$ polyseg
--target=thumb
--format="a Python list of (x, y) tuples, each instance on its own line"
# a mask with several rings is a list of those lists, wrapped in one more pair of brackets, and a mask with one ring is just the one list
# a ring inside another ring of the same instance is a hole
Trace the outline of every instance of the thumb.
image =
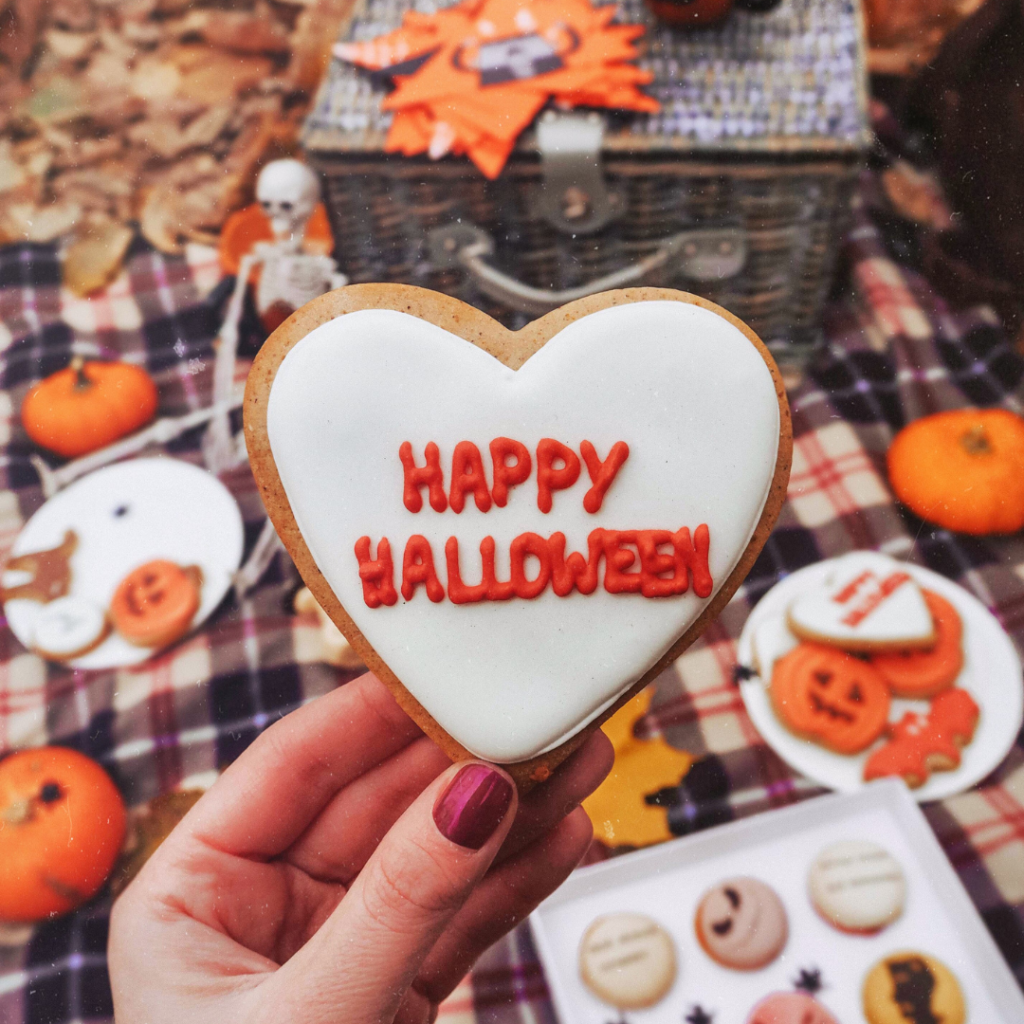
[(429, 951), (487, 871), (513, 820), (517, 797), (514, 784), (504, 772), (488, 764), (474, 762), (454, 765), (427, 788), (388, 832), (331, 916), (303, 948), (278, 971), (274, 980), (282, 984), (281, 994), (292, 1011), (285, 1019), (312, 1024), (343, 1019), (351, 1023), (391, 1021)]

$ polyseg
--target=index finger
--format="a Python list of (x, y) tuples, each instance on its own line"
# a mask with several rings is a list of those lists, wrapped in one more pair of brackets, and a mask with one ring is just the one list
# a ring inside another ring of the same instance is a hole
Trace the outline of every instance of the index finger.
[(190, 834), (218, 850), (244, 857), (271, 858), (287, 849), (338, 791), (399, 751), (422, 734), (375, 675), (368, 673), (288, 714), (257, 738), (195, 806), (183, 823)]

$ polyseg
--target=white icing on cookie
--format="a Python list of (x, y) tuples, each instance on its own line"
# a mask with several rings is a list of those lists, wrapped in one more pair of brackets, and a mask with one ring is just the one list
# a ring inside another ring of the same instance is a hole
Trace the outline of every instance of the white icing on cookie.
[[(377, 558), (380, 537), (389, 537), (399, 592), (405, 543), (415, 533), (428, 538), (441, 584), (446, 584), (445, 543), (458, 537), (462, 578), (469, 586), (481, 582), (481, 539), (495, 538), (497, 579), (510, 579), (510, 541), (525, 532), (566, 534), (566, 550), (585, 553), (592, 530), (710, 529), (709, 567), (716, 589), (725, 581), (751, 539), (774, 477), (781, 420), (771, 373), (750, 341), (723, 317), (688, 302), (657, 301), (608, 308), (567, 325), (516, 373), (465, 340), (409, 315), (389, 310), (366, 310), (337, 317), (300, 340), (281, 364), (269, 395), (267, 427), (272, 453), (298, 526), (321, 572), (368, 641), (442, 728), (476, 755), (501, 762), (523, 761), (567, 739), (639, 678), (690, 625), (709, 601), (693, 593), (657, 598), (597, 591), (558, 597), (549, 585), (537, 598), (458, 604), (430, 601), (422, 584), (410, 599), (370, 609), (365, 601), (353, 545), (364, 535)], [(534, 458), (533, 474), (508, 494), (507, 505), (481, 512), (469, 492), (462, 513), (433, 511), (424, 486), (419, 513), (404, 507), (400, 445), (410, 441), (417, 466), (425, 465), (425, 444), (437, 443), (447, 491), (456, 443), (471, 440), (482, 454), (488, 485), (493, 485), (489, 443), (500, 436), (521, 441)], [(589, 440), (603, 460), (619, 440), (630, 450), (596, 514), (582, 507), (592, 481), (585, 465), (573, 487), (555, 491), (549, 514), (538, 508), (537, 444), (552, 437), (578, 451)]]
[(839, 560), (834, 571), (825, 585), (797, 598), (788, 609), (788, 622), (791, 629), (802, 638), (829, 642), (848, 649), (857, 650), (901, 646), (926, 646), (933, 642), (935, 634), (933, 620), (920, 589), (902, 564), (882, 554), (871, 552), (856, 552)]
[(50, 601), (40, 609), (33, 623), (32, 647), (44, 656), (59, 659), (71, 658), (93, 647), (107, 633), (108, 625), (104, 609), (97, 604), (85, 598), (70, 595)]
[(889, 852), (877, 844), (863, 840), (848, 840), (832, 844), (821, 852), (812, 865), (807, 880), (812, 902), (824, 918), (841, 929), (853, 931), (875, 931), (893, 922), (902, 914), (906, 890), (905, 876), (899, 864)]

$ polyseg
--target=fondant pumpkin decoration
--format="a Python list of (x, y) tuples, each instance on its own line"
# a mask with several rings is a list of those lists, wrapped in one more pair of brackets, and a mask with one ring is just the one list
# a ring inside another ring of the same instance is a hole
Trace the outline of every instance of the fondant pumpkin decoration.
[(888, 472), (896, 497), (921, 518), (952, 531), (976, 535), (1014, 533), (1024, 527), (1024, 419), (1004, 409), (965, 409), (934, 414), (911, 423), (896, 436), (888, 452)]
[(40, 446), (68, 458), (84, 455), (104, 447), (144, 426), (155, 416), (158, 404), (157, 386), (143, 369), (126, 363), (110, 362), (87, 362), (76, 356), (69, 366), (36, 384), (25, 397), (21, 411), (22, 422), (29, 437)]
[(771, 679), (770, 696), (776, 715), (791, 731), (838, 753), (853, 754), (863, 750), (881, 735), (887, 723), (891, 701), (889, 689), (877, 671), (864, 661), (823, 644), (803, 643), (776, 662)]
[(49, 747), (15, 753), (0, 761), (0, 922), (32, 922), (68, 912), (92, 897), (98, 891), (113, 867), (122, 845), (126, 826), (126, 812), (120, 793), (100, 764), (69, 748)]

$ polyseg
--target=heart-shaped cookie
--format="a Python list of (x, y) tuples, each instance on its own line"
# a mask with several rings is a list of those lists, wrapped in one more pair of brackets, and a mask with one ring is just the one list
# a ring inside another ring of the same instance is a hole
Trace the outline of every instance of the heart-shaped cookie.
[(425, 731), (454, 758), (473, 755), (508, 765), (520, 783), (543, 778), (594, 728), (692, 642), (727, 602), (756, 559), (784, 500), (791, 455), (790, 416), (778, 370), (761, 341), (736, 318), (703, 299), (664, 289), (633, 289), (592, 296), (556, 310), (515, 333), (459, 300), (404, 285), (356, 285), (315, 299), (278, 328), (261, 350), (246, 385), (245, 428), (250, 459), (267, 511), (311, 591), (358, 652)]
[(824, 586), (799, 597), (788, 608), (788, 623), (793, 632), (803, 639), (833, 644), (849, 651), (865, 652), (927, 647), (934, 643), (936, 634), (933, 619), (919, 586), (898, 562), (881, 553), (871, 552), (854, 552), (838, 561), (834, 571)]

